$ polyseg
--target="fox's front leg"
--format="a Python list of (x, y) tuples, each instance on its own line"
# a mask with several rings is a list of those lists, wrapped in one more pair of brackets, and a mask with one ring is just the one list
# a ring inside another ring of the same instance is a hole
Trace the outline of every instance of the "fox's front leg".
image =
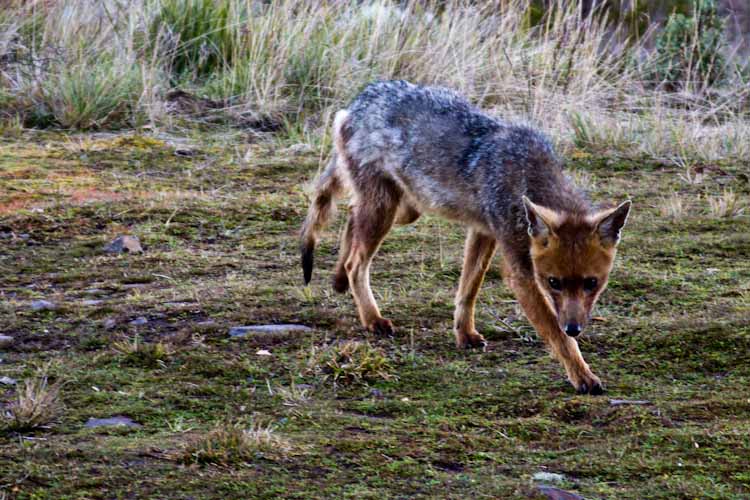
[(475, 330), (474, 317), (474, 310), (477, 296), (487, 269), (495, 252), (497, 244), (495, 238), (483, 234), (473, 229), (469, 229), (465, 244), (463, 268), (455, 300), (456, 307), (454, 315), (454, 331), (456, 339), (456, 344), (459, 348), (483, 346), (486, 340)]
[(532, 277), (528, 277), (514, 269), (512, 264), (506, 259), (504, 263), (506, 281), (514, 292), (525, 314), (538, 333), (551, 348), (553, 354), (563, 365), (571, 382), (579, 393), (584, 394), (588, 393), (596, 395), (604, 393), (600, 379), (591, 370), (582, 356), (577, 343), (575, 339), (565, 334), (561, 329), (554, 313), (537, 287)]

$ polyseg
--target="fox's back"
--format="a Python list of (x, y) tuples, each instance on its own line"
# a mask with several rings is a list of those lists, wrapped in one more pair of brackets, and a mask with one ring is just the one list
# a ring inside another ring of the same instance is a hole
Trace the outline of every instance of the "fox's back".
[(358, 167), (353, 174), (365, 180), (370, 175), (387, 175), (400, 186), (409, 201), (423, 210), (439, 212), (446, 216), (499, 230), (500, 219), (518, 216), (509, 204), (518, 205), (521, 196), (537, 185), (557, 184), (562, 182), (561, 170), (550, 143), (544, 135), (529, 127), (512, 124), (484, 114), (459, 95), (448, 89), (418, 86), (402, 81), (374, 82), (354, 99), (348, 109), (349, 138), (347, 148)]

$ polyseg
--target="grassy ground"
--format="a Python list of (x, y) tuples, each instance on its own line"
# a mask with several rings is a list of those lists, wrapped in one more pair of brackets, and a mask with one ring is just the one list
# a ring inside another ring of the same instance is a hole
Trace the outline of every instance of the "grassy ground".
[[(392, 232), (377, 257), (372, 280), (383, 311), (399, 327), (395, 338), (378, 338), (361, 330), (350, 296), (333, 294), (328, 282), (335, 257), (335, 227), (321, 244), (312, 287), (302, 288), (295, 235), (307, 206), (303, 186), (319, 169), (318, 153), (273, 142), (252, 143), (242, 135), (197, 134), (181, 138), (20, 132), (0, 144), (0, 333), (15, 338), (1, 353), (0, 374), (19, 380), (17, 385), (0, 385), (0, 411), (8, 413), (24, 381), (46, 377), (60, 388), (61, 413), (42, 429), (0, 431), (0, 498), (516, 498), (530, 494), (537, 471), (563, 474), (562, 488), (592, 498), (749, 498), (750, 484), (750, 216), (724, 217), (709, 205), (727, 190), (748, 199), (747, 162), (717, 162), (689, 169), (644, 158), (605, 158), (576, 150), (569, 165), (592, 186), (597, 200), (633, 199), (634, 207), (610, 284), (595, 314), (602, 317), (581, 341), (585, 357), (609, 388), (605, 397), (577, 396), (522, 316), (494, 266), (479, 298), (478, 329), (491, 341), (487, 352), (456, 352), (451, 334), (452, 296), (460, 269), (462, 228), (430, 216)], [(332, 371), (338, 340), (368, 341), (362, 348), (384, 365), (365, 382), (333, 381), (335, 373), (357, 372), (366, 362)], [(231, 326), (282, 322), (310, 325), (313, 332), (229, 338)], [(101, 247), (124, 232), (140, 237), (144, 254), (106, 255)], [(87, 419), (127, 415), (141, 427), (85, 429)], [(57, 309), (33, 311), (31, 302), (41, 299), (56, 303)], [(612, 405), (610, 399), (647, 400), (645, 405)]]

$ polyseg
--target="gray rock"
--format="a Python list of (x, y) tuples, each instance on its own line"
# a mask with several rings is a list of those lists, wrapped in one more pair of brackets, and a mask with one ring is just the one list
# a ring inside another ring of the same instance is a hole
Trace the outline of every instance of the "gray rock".
[(230, 328), (229, 333), (230, 337), (244, 337), (256, 334), (283, 334), (295, 332), (308, 332), (313, 330), (311, 328), (303, 325), (291, 324), (270, 324), (268, 325), (263, 325), (241, 326)]
[(534, 481), (550, 483), (561, 483), (565, 481), (565, 476), (561, 474), (556, 473), (544, 472), (538, 472), (533, 475)]
[(16, 385), (17, 381), (17, 380), (14, 379), (6, 376), (2, 376), (1, 378), (0, 376), (0, 384), (7, 385)]
[(130, 283), (132, 284), (127, 284), (121, 285), (122, 289), (128, 290), (135, 289), (142, 289), (147, 287), (147, 283)]
[(537, 493), (544, 496), (547, 500), (585, 500), (584, 498), (576, 494), (565, 491), (554, 487), (546, 486), (539, 486), (535, 489)]
[(57, 308), (57, 305), (52, 302), (44, 300), (36, 300), (31, 303), (31, 307), (33, 311), (54, 310)]
[(148, 323), (148, 319), (144, 317), (140, 316), (142, 317), (138, 317), (133, 320), (129, 322), (129, 325), (134, 326), (140, 326), (144, 325)]
[(615, 399), (611, 399), (609, 402), (610, 406), (614, 406), (637, 405), (651, 405), (651, 402), (647, 400), (629, 400)]
[(115, 427), (119, 426), (130, 427), (140, 427), (142, 426), (128, 417), (120, 416), (113, 416), (115, 417), (103, 418), (89, 418), (85, 425), (86, 428), (107, 427)]
[(117, 324), (117, 321), (114, 319), (110, 318), (105, 321), (104, 324), (105, 329), (110, 330), (114, 328)]
[(136, 236), (126, 235), (115, 238), (114, 240), (104, 247), (104, 250), (109, 253), (142, 253), (143, 249), (138, 238)]
[(96, 306), (101, 304), (104, 302), (101, 300), (85, 300), (81, 302), (82, 307), (83, 306)]
[(8, 336), (4, 335), (0, 335), (0, 348), (4, 348), (10, 345), (13, 341), (13, 337)]

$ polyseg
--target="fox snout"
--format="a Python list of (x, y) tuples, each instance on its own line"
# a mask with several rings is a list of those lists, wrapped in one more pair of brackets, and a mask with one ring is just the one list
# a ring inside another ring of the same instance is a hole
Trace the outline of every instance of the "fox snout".
[(588, 322), (588, 316), (584, 310), (566, 312), (564, 308), (558, 315), (560, 328), (570, 337), (576, 337), (582, 333)]
[(573, 337), (577, 337), (583, 330), (583, 326), (578, 323), (574, 322), (570, 322), (565, 324), (564, 328), (564, 332), (569, 336)]

